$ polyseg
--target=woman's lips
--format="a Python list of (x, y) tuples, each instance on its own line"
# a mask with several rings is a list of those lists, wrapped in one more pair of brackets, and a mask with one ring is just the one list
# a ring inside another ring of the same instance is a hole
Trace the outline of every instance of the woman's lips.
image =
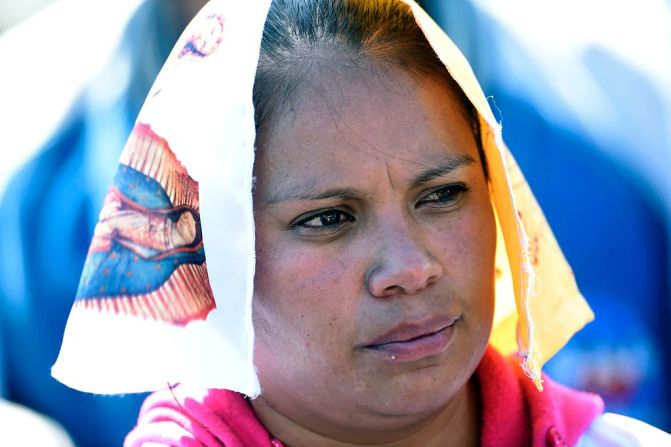
[(449, 345), (454, 333), (454, 326), (460, 317), (433, 319), (427, 322), (419, 324), (404, 324), (383, 335), (364, 347), (367, 350), (384, 355), (386, 359), (395, 362), (411, 362), (442, 353)]

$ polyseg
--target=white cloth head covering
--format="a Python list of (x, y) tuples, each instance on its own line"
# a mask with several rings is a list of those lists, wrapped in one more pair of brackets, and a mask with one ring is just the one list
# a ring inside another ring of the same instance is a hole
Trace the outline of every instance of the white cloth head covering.
[[(69, 317), (59, 358), (51, 371), (54, 377), (71, 387), (95, 393), (124, 393), (156, 390), (178, 382), (213, 388), (226, 388), (256, 397), (260, 390), (253, 363), (253, 333), (251, 306), (254, 269), (254, 228), (251, 190), (255, 135), (252, 92), (263, 28), (270, 0), (211, 0), (187, 27), (154, 84), (121, 157), (118, 173), (108, 194), (93, 239), (74, 306)], [(497, 246), (496, 313), (491, 343), (505, 354), (518, 352), (529, 376), (541, 387), (540, 368), (579, 329), (594, 316), (577, 289), (574, 278), (528, 186), (501, 137), (501, 130), (467, 61), (440, 28), (412, 0), (405, 0), (432, 47), (479, 113), (483, 146), (490, 174), (490, 192), (497, 219), (499, 242)]]

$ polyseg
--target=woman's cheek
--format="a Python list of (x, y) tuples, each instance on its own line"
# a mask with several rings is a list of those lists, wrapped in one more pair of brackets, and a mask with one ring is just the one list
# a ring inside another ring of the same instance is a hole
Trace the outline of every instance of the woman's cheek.
[(292, 293), (283, 293), (285, 299), (297, 300), (303, 305), (310, 306), (314, 301), (322, 306), (324, 298), (342, 293), (344, 288), (350, 284), (346, 282), (353, 273), (348, 271), (351, 267), (350, 263), (346, 262), (346, 251), (334, 246), (311, 244), (311, 243), (291, 241), (275, 246), (266, 269), (270, 278), (274, 278), (277, 287), (292, 289)]
[(300, 335), (306, 339), (317, 339), (326, 332), (323, 328), (332, 328), (345, 317), (341, 312), (357, 307), (346, 304), (357, 297), (356, 276), (360, 281), (363, 275), (357, 275), (349, 269), (354, 265), (346, 262), (340, 254), (323, 247), (297, 247), (293, 244), (275, 244), (271, 251), (260, 250), (257, 262), (257, 275), (255, 287), (255, 297), (265, 309), (269, 319), (281, 319), (285, 330)]
[(495, 259), (496, 245), (496, 227), (491, 205), (483, 199), (483, 203), (478, 212), (471, 215), (470, 221), (466, 222), (468, 231), (464, 238), (468, 242), (465, 251), (469, 257), (468, 261), (464, 266), (465, 270), (464, 275), (468, 280), (463, 287), (470, 287), (473, 306), (483, 324), (479, 326), (485, 334), (489, 334), (494, 308)]

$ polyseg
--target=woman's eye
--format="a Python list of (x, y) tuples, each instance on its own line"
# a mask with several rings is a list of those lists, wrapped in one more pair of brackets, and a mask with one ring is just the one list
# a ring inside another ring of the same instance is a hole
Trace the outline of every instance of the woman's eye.
[(470, 189), (463, 183), (456, 183), (441, 187), (427, 194), (420, 199), (416, 206), (443, 207), (452, 205), (458, 202), (462, 198), (463, 194)]
[(346, 223), (354, 221), (353, 216), (341, 210), (326, 210), (306, 217), (297, 221), (292, 227), (303, 230), (316, 231), (336, 231)]

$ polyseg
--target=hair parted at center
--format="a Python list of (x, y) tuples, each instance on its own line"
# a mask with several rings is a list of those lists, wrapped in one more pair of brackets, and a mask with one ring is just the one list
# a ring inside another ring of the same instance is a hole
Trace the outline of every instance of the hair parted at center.
[(272, 0), (264, 27), (253, 93), (257, 134), (261, 133), (282, 110), (287, 100), (294, 92), (312, 66), (312, 62), (334, 52), (355, 64), (359, 61), (368, 60), (381, 61), (397, 67), (416, 77), (431, 76), (444, 82), (447, 88), (455, 93), (473, 127), (474, 133), (485, 171), (487, 176), (486, 163), (480, 139), (479, 122), (475, 109), (437, 56), (417, 23), (409, 6), (400, 0)]

